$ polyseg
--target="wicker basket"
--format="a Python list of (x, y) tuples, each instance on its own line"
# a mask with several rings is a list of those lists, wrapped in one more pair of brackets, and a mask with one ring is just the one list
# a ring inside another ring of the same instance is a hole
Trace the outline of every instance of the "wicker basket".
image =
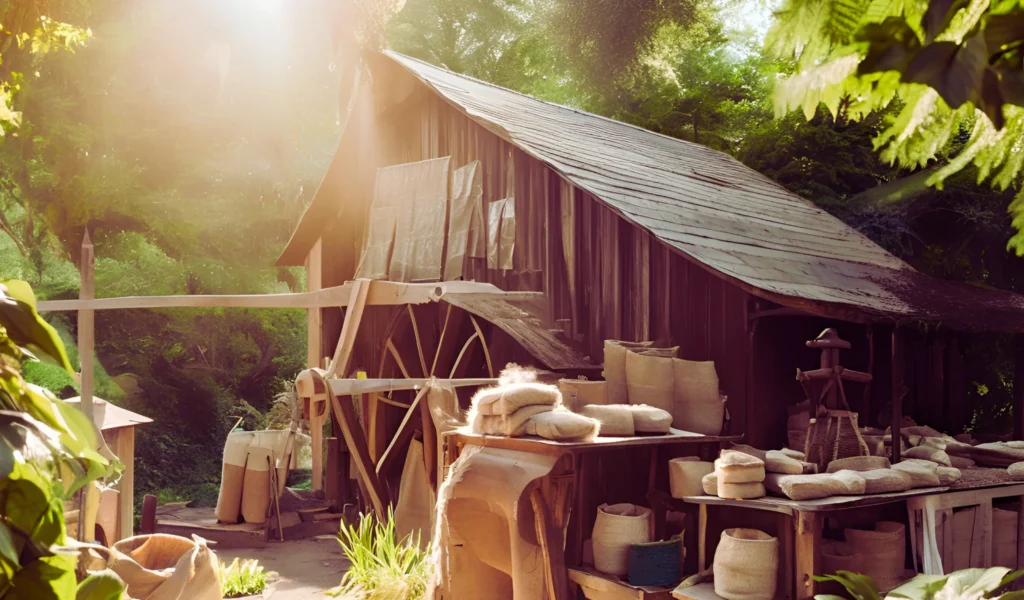
[(824, 410), (816, 419), (811, 419), (804, 450), (808, 462), (817, 464), (820, 471), (824, 472), (831, 461), (843, 458), (870, 455), (869, 449), (860, 432), (858, 425), (858, 414), (848, 410)]

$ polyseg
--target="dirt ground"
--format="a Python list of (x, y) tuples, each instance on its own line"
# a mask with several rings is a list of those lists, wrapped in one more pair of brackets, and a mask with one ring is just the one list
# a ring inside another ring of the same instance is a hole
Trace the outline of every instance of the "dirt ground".
[(277, 600), (324, 599), (331, 598), (322, 592), (338, 585), (347, 563), (336, 540), (332, 537), (328, 539), (309, 539), (278, 543), (259, 549), (236, 549), (214, 550), (223, 562), (231, 562), (236, 556), (243, 559), (256, 558), (266, 570), (277, 572), (278, 576), (263, 593), (263, 600)]

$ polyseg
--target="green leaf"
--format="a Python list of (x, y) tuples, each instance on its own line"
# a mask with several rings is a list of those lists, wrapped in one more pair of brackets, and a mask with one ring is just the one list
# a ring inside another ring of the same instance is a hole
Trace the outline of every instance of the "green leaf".
[(920, 42), (916, 34), (903, 17), (888, 17), (881, 23), (871, 23), (862, 28), (857, 35), (857, 40), (870, 43), (867, 54), (858, 67), (858, 75), (892, 70), (905, 71), (913, 56), (920, 50)]
[(931, 0), (928, 4), (928, 8), (923, 18), (922, 23), (926, 36), (926, 41), (931, 42), (936, 36), (947, 28), (957, 12), (969, 4), (968, 0)]
[(73, 372), (62, 343), (55, 329), (40, 317), (36, 310), (36, 302), (30, 286), (26, 282), (18, 280), (2, 280), (0, 284), (0, 324), (5, 327), (11, 340), (20, 346), (25, 346), (50, 358), (69, 372)]
[(984, 40), (978, 35), (974, 35), (961, 46), (951, 42), (936, 42), (926, 46), (910, 60), (903, 77), (905, 81), (927, 85), (937, 91), (950, 107), (957, 108), (978, 95), (981, 87), (982, 75), (987, 63)]
[(0, 558), (7, 564), (16, 567), (20, 566), (19, 559), (19, 554), (17, 551), (11, 531), (6, 524), (0, 521)]
[(90, 575), (79, 584), (75, 600), (121, 600), (126, 586), (123, 580), (111, 570), (107, 569)]
[(904, 598), (911, 600), (923, 600), (932, 596), (936, 592), (943, 587), (948, 578), (948, 575), (932, 575), (920, 574), (899, 586), (890, 592), (886, 597)]
[(3, 596), (4, 600), (67, 600), (75, 596), (77, 585), (74, 569), (74, 562), (70, 557), (59, 555), (55, 555), (37, 559), (27, 564), (15, 574), (10, 583), (11, 589)]

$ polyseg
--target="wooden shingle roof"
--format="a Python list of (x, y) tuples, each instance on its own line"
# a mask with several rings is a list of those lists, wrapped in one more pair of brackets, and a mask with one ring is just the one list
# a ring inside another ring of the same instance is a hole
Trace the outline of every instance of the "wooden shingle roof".
[(630, 221), (702, 266), (754, 294), (783, 305), (854, 321), (897, 320), (940, 321), (957, 329), (1024, 331), (1024, 297), (1016, 294), (939, 280), (922, 274), (832, 215), (726, 154), (580, 110), (550, 103), (452, 72), (397, 53), (383, 54), (476, 122), (538, 160)]

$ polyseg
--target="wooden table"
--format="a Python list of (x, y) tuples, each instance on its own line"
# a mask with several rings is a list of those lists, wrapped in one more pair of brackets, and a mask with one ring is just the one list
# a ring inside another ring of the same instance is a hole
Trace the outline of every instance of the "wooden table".
[(823, 522), (833, 512), (901, 502), (913, 497), (942, 493), (949, 488), (923, 488), (906, 492), (865, 496), (838, 496), (816, 500), (798, 501), (775, 497), (746, 500), (725, 499), (714, 496), (694, 496), (682, 498), (682, 503), (699, 504), (698, 531), (698, 568), (702, 573), (707, 567), (707, 511), (709, 506), (721, 506), (742, 508), (779, 514), (780, 561), (784, 572), (793, 573), (793, 578), (786, 578), (783, 584), (783, 597), (791, 600), (813, 598), (815, 593), (814, 575), (821, 575), (821, 546)]
[[(647, 469), (648, 492), (654, 488), (658, 469), (663, 468), (667, 471), (667, 459), (659, 458), (662, 448), (692, 444), (703, 459), (710, 460), (717, 456), (723, 445), (742, 440), (743, 435), (705, 436), (672, 428), (669, 434), (628, 437), (599, 437), (592, 441), (582, 442), (561, 442), (535, 437), (508, 437), (468, 433), (462, 430), (445, 434), (446, 461), (449, 466), (457, 459), (463, 447), (472, 445), (568, 457), (569, 469), (563, 473), (571, 478), (570, 492), (566, 495), (567, 511), (555, 506), (549, 507), (556, 516), (554, 525), (562, 527), (566, 533), (565, 566), (580, 567), (583, 561), (583, 544), (593, 524), (597, 506), (605, 500), (594, 496), (593, 489), (601, 475), (588, 468), (588, 462), (594, 456), (631, 449), (646, 449), (648, 458), (643, 468)], [(568, 522), (558, 522), (558, 514), (567, 515)]]

